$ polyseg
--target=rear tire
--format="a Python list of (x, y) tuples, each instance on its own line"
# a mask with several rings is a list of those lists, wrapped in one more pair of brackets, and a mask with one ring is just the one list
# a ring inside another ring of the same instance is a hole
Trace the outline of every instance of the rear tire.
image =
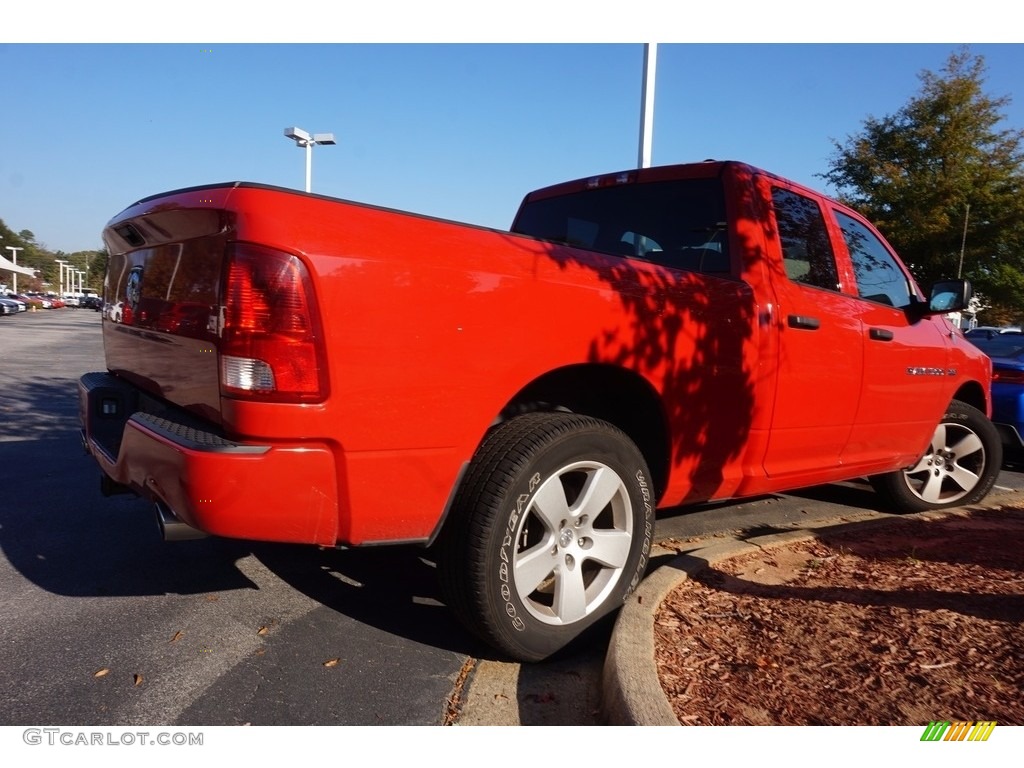
[(890, 507), (899, 512), (916, 512), (962, 506), (979, 502), (986, 496), (993, 486), (1001, 468), (1003, 452), (1001, 439), (995, 427), (985, 415), (970, 405), (954, 400), (938, 425), (927, 449), (919, 461), (909, 469), (870, 478), (872, 484)]
[(494, 428), (477, 451), (454, 503), (441, 538), (438, 566), (445, 602), (471, 631), (508, 656), (521, 661), (539, 661), (560, 649), (603, 616), (619, 607), (643, 577), (652, 543), (654, 520), (654, 501), (645, 460), (630, 439), (613, 425), (589, 417), (562, 413), (532, 413), (516, 417)]

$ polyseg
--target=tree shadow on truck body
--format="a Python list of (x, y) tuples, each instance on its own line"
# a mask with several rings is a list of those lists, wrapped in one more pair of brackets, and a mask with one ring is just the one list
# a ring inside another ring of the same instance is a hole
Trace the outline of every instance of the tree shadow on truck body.
[[(648, 199), (634, 213), (596, 224), (592, 242), (600, 244), (604, 253), (521, 237), (510, 238), (510, 242), (534, 257), (553, 260), (570, 281), (588, 273), (609, 289), (621, 306), (616, 323), (596, 330), (582, 356), (590, 366), (595, 391), (571, 396), (573, 402), (563, 404), (617, 424), (638, 443), (657, 479), (661, 498), (668, 504), (677, 505), (731, 495), (741, 480), (752, 429), (766, 430), (770, 422), (778, 346), (763, 305), (765, 293), (771, 291), (764, 243), (775, 235), (758, 209), (750, 185), (730, 184), (719, 207), (693, 197), (659, 181), (666, 202), (653, 212)], [(715, 253), (707, 273), (677, 267), (686, 263), (701, 268), (693, 253)], [(607, 369), (629, 372), (632, 386), (620, 389), (614, 386), (625, 378), (602, 376)], [(701, 210), (691, 215), (681, 208), (690, 202)], [(517, 397), (529, 399), (530, 386)]]

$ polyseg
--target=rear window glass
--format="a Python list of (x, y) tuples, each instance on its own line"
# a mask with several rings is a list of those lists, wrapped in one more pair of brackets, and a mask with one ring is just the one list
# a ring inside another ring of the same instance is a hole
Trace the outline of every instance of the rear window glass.
[(715, 274), (729, 274), (730, 266), (726, 226), (725, 199), (720, 178), (617, 185), (534, 201), (522, 206), (511, 231), (594, 251), (642, 259), (678, 269)]

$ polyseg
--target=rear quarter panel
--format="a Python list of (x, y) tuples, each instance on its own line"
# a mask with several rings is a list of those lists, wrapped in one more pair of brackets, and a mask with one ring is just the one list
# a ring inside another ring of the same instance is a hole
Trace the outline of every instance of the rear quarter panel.
[[(277, 413), (290, 421), (289, 432), (316, 434), (337, 440), (349, 510), (358, 510), (359, 521), (348, 521), (355, 538), (384, 539), (389, 519), (420, 535), (430, 534), (461, 469), (505, 405), (526, 385), (549, 370), (580, 363), (601, 363), (632, 369), (663, 394), (667, 417), (677, 424), (672, 449), (676, 497), (695, 481), (715, 488), (722, 483), (722, 465), (738, 461), (750, 418), (752, 291), (744, 284), (578, 250), (506, 233), (330, 200), (242, 188), (232, 198), (239, 238), (298, 253), (311, 267), (325, 328), (332, 396), (321, 406), (285, 410), (224, 400), (224, 423), (237, 434), (265, 432)], [(712, 418), (712, 397), (731, 399), (733, 405)]]

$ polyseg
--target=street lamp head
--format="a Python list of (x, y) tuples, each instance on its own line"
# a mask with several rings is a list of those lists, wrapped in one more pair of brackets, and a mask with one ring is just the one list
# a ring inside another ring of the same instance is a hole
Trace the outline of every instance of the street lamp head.
[(336, 144), (334, 133), (320, 133), (312, 135), (303, 129), (293, 126), (284, 130), (284, 135), (294, 140), (299, 147), (305, 149), (306, 177), (305, 190), (308, 194), (311, 190), (311, 174), (312, 148), (316, 145), (332, 145)]
[(305, 146), (304, 142), (308, 142), (314, 138), (309, 133), (302, 129), (297, 127), (290, 127), (285, 129), (284, 130), (284, 135), (296, 141), (301, 146)]

